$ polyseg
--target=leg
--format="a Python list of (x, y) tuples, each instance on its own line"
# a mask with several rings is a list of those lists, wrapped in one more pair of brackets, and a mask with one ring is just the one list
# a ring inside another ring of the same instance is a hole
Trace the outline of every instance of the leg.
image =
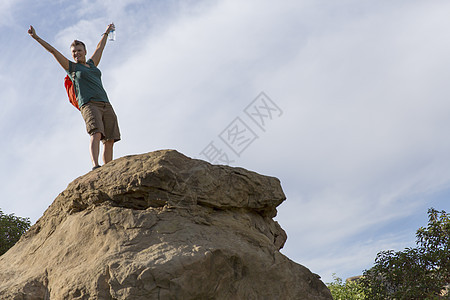
[(109, 140), (105, 142), (103, 146), (104, 146), (103, 151), (103, 161), (105, 164), (111, 161), (113, 157), (113, 152), (114, 140)]
[(98, 167), (99, 165), (98, 158), (99, 160), (100, 145), (100, 141), (104, 133), (104, 129), (103, 125), (102, 120), (101, 104), (91, 101), (81, 107), (81, 113), (86, 124), (86, 129), (90, 137), (90, 144), (89, 148), (90, 152), (91, 160), (94, 167)]
[(93, 164), (94, 167), (99, 166), (98, 160), (99, 154), (99, 147), (101, 137), (101, 133), (95, 133), (91, 135), (90, 142), (90, 150), (91, 160)]

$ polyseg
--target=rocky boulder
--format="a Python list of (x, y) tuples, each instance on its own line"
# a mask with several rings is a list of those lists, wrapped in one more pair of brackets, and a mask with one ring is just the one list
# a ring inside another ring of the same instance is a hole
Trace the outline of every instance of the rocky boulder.
[(141, 155), (129, 156), (118, 159), (73, 181), (59, 196), (16, 245), (0, 258), (0, 299), (332, 299), (330, 292), (317, 276), (304, 267), (290, 260), (279, 252), (286, 240), (286, 234), (272, 218), (276, 215), (276, 208), (285, 198), (278, 179), (261, 175), (241, 168), (213, 165), (203, 161), (189, 158), (173, 150), (164, 150)]

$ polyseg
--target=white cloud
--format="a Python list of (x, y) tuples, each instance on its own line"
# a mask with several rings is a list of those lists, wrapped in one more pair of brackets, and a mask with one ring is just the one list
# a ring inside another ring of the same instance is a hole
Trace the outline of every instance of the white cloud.
[(13, 21), (13, 11), (16, 5), (18, 4), (22, 1), (18, 0), (2, 0), (0, 3), (0, 30), (3, 26), (8, 27)]

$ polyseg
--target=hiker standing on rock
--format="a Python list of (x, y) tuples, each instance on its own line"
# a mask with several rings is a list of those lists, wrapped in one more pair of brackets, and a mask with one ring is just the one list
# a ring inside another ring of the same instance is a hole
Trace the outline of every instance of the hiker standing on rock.
[(75, 63), (69, 60), (52, 46), (38, 36), (34, 28), (31, 25), (27, 33), (54, 56), (57, 61), (68, 74), (73, 83), (75, 88), (78, 105), (86, 125), (87, 132), (90, 136), (90, 153), (93, 166), (93, 170), (100, 167), (98, 160), (99, 155), (100, 141), (103, 141), (103, 161), (105, 164), (112, 160), (114, 143), (120, 140), (120, 132), (116, 115), (110, 103), (101, 81), (101, 72), (97, 67), (100, 61), (109, 33), (115, 29), (114, 24), (108, 26), (91, 58), (86, 61), (86, 48), (83, 42), (76, 40), (71, 44), (71, 52)]

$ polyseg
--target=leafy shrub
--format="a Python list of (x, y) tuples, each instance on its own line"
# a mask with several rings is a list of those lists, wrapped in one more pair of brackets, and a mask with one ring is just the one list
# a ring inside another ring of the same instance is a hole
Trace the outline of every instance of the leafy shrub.
[(416, 234), (416, 241), (417, 247), (413, 248), (407, 248), (403, 251), (394, 252), (394, 250), (382, 251), (377, 254), (374, 267), (365, 271), (361, 283), (367, 298), (375, 300), (398, 299), (450, 299), (448, 295), (443, 296), (443, 291), (450, 282), (450, 219), (448, 214), (444, 211), (440, 212), (432, 208), (428, 210), (429, 219), (428, 226), (419, 228)]
[(334, 300), (356, 300), (365, 299), (364, 293), (361, 285), (358, 280), (354, 281), (342, 282), (344, 281), (340, 278), (335, 275), (337, 274), (333, 274), (333, 283), (327, 283), (327, 286), (330, 290)]
[(28, 230), (30, 226), (30, 222), (29, 218), (16, 217), (14, 214), (5, 215), (0, 209), (0, 255), (2, 255), (8, 251), (20, 238), (22, 234)]

